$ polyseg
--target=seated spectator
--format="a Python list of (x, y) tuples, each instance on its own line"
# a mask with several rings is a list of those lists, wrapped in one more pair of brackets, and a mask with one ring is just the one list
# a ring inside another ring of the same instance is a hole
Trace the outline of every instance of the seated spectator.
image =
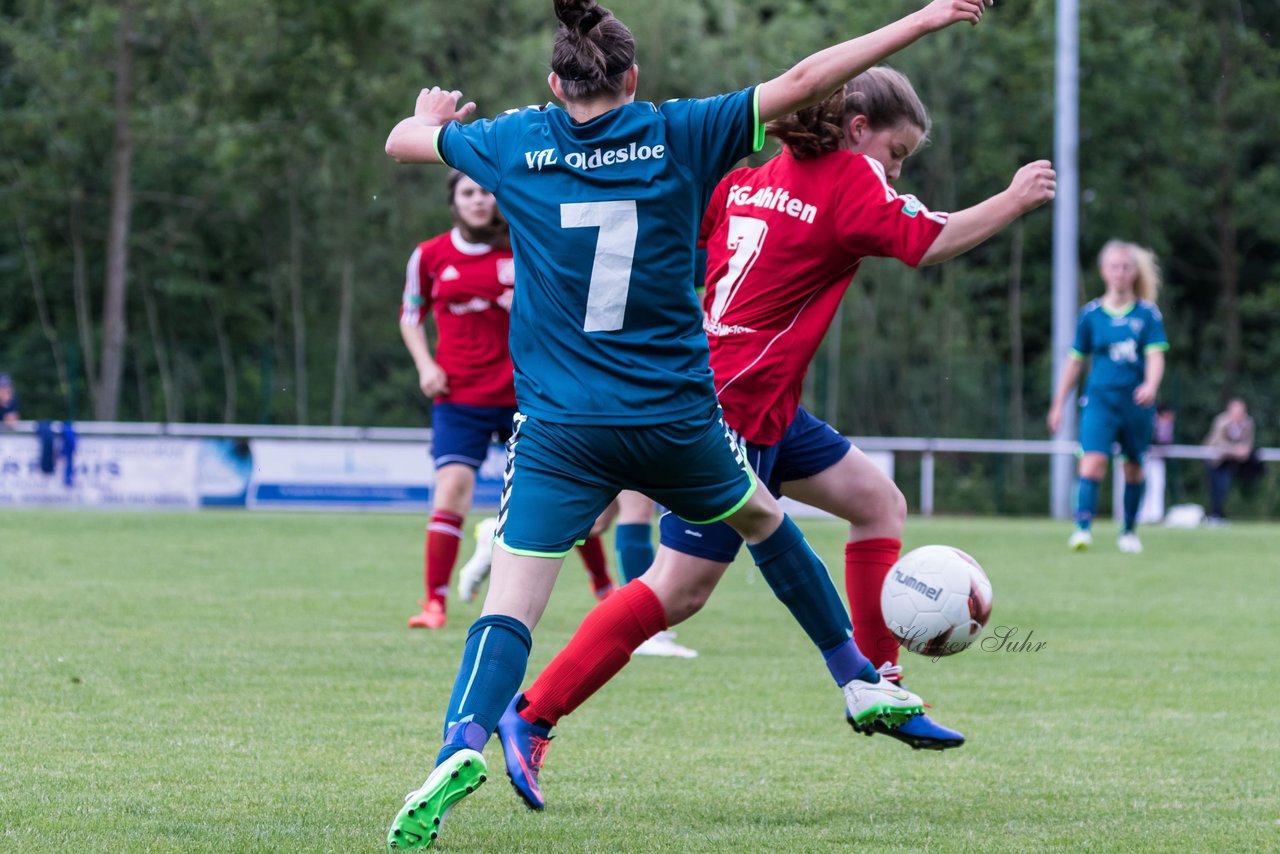
[(1254, 422), (1248, 415), (1246, 404), (1238, 397), (1229, 401), (1224, 411), (1214, 418), (1212, 428), (1203, 443), (1214, 450), (1214, 458), (1209, 462), (1210, 498), (1210, 514), (1206, 520), (1206, 525), (1226, 525), (1225, 502), (1234, 476), (1247, 470), (1253, 452), (1255, 432)]
[(0, 373), (0, 429), (13, 430), (19, 418), (19, 403), (18, 398), (14, 390), (10, 376), (5, 373)]

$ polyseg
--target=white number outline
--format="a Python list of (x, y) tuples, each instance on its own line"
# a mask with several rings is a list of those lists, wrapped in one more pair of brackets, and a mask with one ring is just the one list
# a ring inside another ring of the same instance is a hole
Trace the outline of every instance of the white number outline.
[(561, 228), (597, 228), (599, 232), (595, 248), (583, 329), (587, 332), (621, 331), (624, 321), (638, 231), (637, 207), (634, 200), (560, 204)]
[(762, 220), (754, 217), (731, 215), (729, 221), (727, 246), (732, 252), (725, 274), (714, 284), (715, 297), (709, 315), (712, 323), (719, 323), (721, 317), (730, 304), (738, 288), (752, 268), (759, 256), (768, 233), (768, 224)]

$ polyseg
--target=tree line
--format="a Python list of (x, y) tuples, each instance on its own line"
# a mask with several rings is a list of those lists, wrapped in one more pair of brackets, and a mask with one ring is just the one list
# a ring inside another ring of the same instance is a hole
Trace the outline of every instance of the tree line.
[[(0, 0), (0, 218), (0, 368), (14, 375), (28, 417), (378, 425), (423, 425), (429, 415), (395, 328), (405, 261), (416, 243), (447, 228), (442, 171), (397, 166), (381, 153), (386, 133), (425, 84), (461, 88), (485, 116), (550, 98), (545, 81), (554, 22), (547, 0), (310, 3), (294, 0)], [(1081, 301), (1101, 292), (1093, 256), (1112, 235), (1144, 243), (1160, 254), (1167, 282), (1161, 300), (1173, 348), (1163, 397), (1179, 410), (1184, 440), (1197, 441), (1227, 394), (1248, 399), (1269, 442), (1280, 408), (1280, 204), (1280, 6), (1266, 0), (1238, 3), (1081, 0)], [(1044, 208), (960, 260), (919, 272), (891, 263), (865, 264), (811, 373), (809, 404), (854, 434), (1042, 437), (1050, 384), (1050, 211)], [(952, 29), (907, 50), (891, 63), (911, 76), (935, 119), (930, 144), (908, 162), (898, 186), (943, 211), (970, 205), (1000, 189), (1023, 161), (1052, 156), (1054, 2), (1022, 0), (998, 4), (978, 29)], [(707, 95), (764, 80), (816, 47), (875, 28), (914, 4), (841, 0), (615, 0), (611, 7), (636, 31), (644, 99)]]

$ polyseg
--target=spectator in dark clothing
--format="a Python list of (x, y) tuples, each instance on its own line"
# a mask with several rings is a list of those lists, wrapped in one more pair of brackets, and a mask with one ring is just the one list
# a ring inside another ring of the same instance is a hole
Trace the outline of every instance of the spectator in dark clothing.
[(1226, 525), (1225, 503), (1234, 476), (1247, 470), (1254, 451), (1255, 429), (1253, 420), (1249, 417), (1245, 403), (1237, 398), (1229, 401), (1225, 410), (1216, 417), (1204, 444), (1214, 450), (1214, 458), (1209, 462), (1210, 498), (1210, 513), (1205, 522), (1210, 525)]
[(9, 375), (5, 373), (0, 373), (0, 429), (13, 430), (19, 418), (19, 403), (17, 395), (13, 388), (12, 381)]

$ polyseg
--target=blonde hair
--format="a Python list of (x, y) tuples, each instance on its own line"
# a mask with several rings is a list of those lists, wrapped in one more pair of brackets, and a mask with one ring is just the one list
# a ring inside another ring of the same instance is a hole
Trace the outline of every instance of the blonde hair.
[(1153, 251), (1138, 244), (1117, 239), (1111, 239), (1103, 246), (1098, 256), (1099, 267), (1106, 252), (1116, 249), (1127, 252), (1136, 267), (1137, 274), (1133, 289), (1137, 299), (1156, 303), (1162, 279), (1157, 257)]

